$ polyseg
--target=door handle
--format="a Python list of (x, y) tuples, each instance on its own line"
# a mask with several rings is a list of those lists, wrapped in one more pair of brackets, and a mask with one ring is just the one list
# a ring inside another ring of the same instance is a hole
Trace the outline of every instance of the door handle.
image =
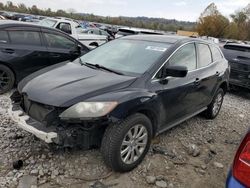
[(196, 78), (196, 81), (195, 79), (194, 83), (196, 86), (200, 85), (200, 79), (198, 78)]
[(2, 52), (10, 54), (13, 54), (15, 51), (12, 49), (3, 49)]
[(215, 75), (218, 77), (220, 76), (220, 73), (217, 71)]

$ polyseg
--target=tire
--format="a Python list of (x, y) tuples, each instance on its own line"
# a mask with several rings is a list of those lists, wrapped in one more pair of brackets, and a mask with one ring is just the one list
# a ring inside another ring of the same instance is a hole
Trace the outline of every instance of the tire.
[(15, 82), (15, 78), (14, 74), (11, 69), (10, 69), (7, 67), (3, 65), (0, 65), (0, 94), (3, 94), (9, 91), (13, 88)]
[[(218, 115), (220, 111), (221, 107), (223, 103), (224, 97), (224, 92), (222, 88), (219, 88), (216, 93), (212, 101), (208, 107), (206, 111), (203, 112), (203, 115), (208, 119), (215, 119)], [(220, 102), (218, 101), (220, 98)], [(216, 107), (216, 111), (215, 109)]]
[[(105, 163), (115, 171), (120, 172), (125, 172), (130, 171), (139, 165), (144, 158), (148, 151), (151, 143), (152, 133), (152, 124), (150, 120), (143, 114), (139, 113), (132, 115), (127, 118), (118, 124), (113, 124), (108, 126), (105, 131), (102, 141), (101, 148), (101, 152), (103, 156)], [(139, 134), (134, 134), (139, 137), (133, 141), (129, 136), (129, 131), (131, 134), (137, 132)], [(128, 147), (128, 152), (123, 155), (120, 152), (126, 150)], [(140, 137), (139, 133), (141, 129), (143, 131)], [(139, 144), (145, 144), (145, 146), (139, 146)], [(126, 162), (126, 157), (127, 155), (131, 157), (127, 157), (128, 160)], [(145, 139), (147, 137), (146, 141), (144, 140), (140, 140), (141, 138)], [(131, 154), (129, 154), (130, 150), (133, 150)], [(132, 157), (132, 153), (136, 154)], [(127, 145), (128, 142), (131, 146)], [(138, 128), (136, 132), (136, 126)], [(123, 145), (124, 142), (126, 145)], [(136, 148), (138, 149), (131, 149)]]

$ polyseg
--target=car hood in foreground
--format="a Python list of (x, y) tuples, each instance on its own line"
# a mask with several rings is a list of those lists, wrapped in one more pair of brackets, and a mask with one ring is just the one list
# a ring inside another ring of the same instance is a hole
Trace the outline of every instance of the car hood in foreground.
[(45, 71), (40, 71), (26, 78), (20, 83), (18, 88), (20, 93), (27, 95), (30, 100), (40, 103), (58, 107), (67, 107), (77, 103), (85, 100), (91, 97), (97, 96), (102, 94), (127, 87), (136, 79), (135, 77), (125, 76), (99, 70), (93, 69), (77, 63), (69, 63), (62, 65), (47, 71), (48, 72), (42, 73)]

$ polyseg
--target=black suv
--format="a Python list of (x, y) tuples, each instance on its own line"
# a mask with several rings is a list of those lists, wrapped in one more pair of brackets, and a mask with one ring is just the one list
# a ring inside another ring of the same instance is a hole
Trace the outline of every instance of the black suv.
[(13, 21), (2, 20), (0, 23), (0, 94), (4, 93), (8, 91), (17, 83), (26, 76), (36, 71), (48, 66), (68, 60), (73, 60), (86, 53), (90, 50), (79, 42), (73, 38), (62, 32), (54, 29), (43, 27), (36, 25)]
[(225, 57), (229, 62), (231, 69), (230, 80), (230, 84), (233, 85), (244, 87), (250, 89), (250, 45), (233, 43), (228, 43), (222, 48), (223, 54), (224, 52)]
[(116, 171), (128, 171), (134, 168), (142, 161), (150, 146), (151, 138), (202, 112), (207, 118), (214, 119), (218, 114), (228, 87), (229, 69), (228, 63), (217, 46), (202, 40), (174, 36), (146, 35), (135, 35), (118, 39), (103, 45), (72, 62), (65, 64), (60, 64), (53, 68), (48, 68), (27, 77), (19, 84), (18, 89), (12, 96), (13, 106), (9, 113), (21, 128), (30, 132), (46, 142), (68, 147), (79, 146), (87, 149), (100, 146), (105, 162)]

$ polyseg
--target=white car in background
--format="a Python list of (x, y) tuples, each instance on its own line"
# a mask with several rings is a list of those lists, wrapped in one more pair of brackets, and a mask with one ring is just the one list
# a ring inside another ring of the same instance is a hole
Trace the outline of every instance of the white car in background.
[(119, 28), (117, 34), (116, 32), (115, 38), (119, 38), (124, 36), (135, 35), (139, 34), (154, 35), (164, 35), (164, 33), (162, 32), (146, 29), (133, 28), (129, 28), (125, 27), (127, 28)]
[(70, 35), (81, 42), (83, 44), (91, 48), (97, 47), (107, 42), (108, 41), (108, 37), (103, 35), (90, 34), (86, 34), (84, 28), (82, 28), (80, 24), (76, 21), (71, 19), (58, 17), (56, 18), (46, 18), (40, 21), (39, 24), (43, 26), (56, 28)]

